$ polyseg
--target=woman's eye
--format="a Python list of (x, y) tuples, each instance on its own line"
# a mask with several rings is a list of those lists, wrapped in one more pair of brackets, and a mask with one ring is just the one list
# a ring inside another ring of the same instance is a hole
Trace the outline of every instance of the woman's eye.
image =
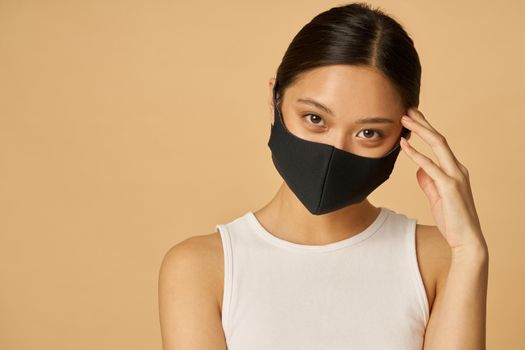
[(377, 136), (375, 139), (380, 139), (384, 137), (383, 133), (377, 130), (373, 129), (364, 129), (359, 133), (364, 132), (365, 132), (364, 134), (366, 139), (374, 139), (374, 138), (369, 135), (371, 135), (376, 134)]
[[(358, 135), (363, 132), (365, 133), (363, 134), (365, 139), (376, 140), (382, 139), (384, 136), (383, 132), (375, 129), (362, 129)], [(323, 118), (318, 115), (314, 114), (306, 114), (302, 117), (307, 120), (307, 124), (315, 126), (325, 126), (325, 122), (324, 122)], [(373, 136), (375, 135), (376, 137)]]
[[(306, 114), (302, 117), (304, 118), (309, 121), (307, 123), (315, 126), (319, 125), (324, 126), (324, 121), (320, 116), (313, 114)], [(310, 116), (313, 116), (313, 118), (310, 118)], [(323, 124), (320, 123), (322, 122)]]

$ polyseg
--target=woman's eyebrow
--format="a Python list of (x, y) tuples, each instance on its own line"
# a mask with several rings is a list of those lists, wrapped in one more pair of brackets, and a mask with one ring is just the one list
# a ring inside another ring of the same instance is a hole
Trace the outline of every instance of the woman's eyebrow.
[(395, 124), (395, 123), (392, 119), (381, 117), (364, 117), (357, 120), (356, 123), (361, 124), (382, 124), (386, 123)]
[(336, 116), (334, 114), (329, 108), (322, 104), (321, 103), (309, 98), (298, 98), (297, 101), (298, 102), (311, 105), (318, 108), (323, 110), (327, 113), (331, 115), (332, 117)]
[[(395, 124), (395, 121), (389, 118), (383, 117), (362, 117), (357, 120), (356, 123), (361, 124), (375, 124), (386, 123)], [(317, 101), (310, 98), (299, 98), (295, 101), (305, 104), (311, 105), (320, 109), (324, 111), (333, 117), (335, 117), (334, 113), (326, 106)]]

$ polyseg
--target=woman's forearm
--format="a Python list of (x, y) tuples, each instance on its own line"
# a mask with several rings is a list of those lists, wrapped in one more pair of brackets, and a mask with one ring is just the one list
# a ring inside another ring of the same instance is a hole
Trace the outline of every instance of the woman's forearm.
[(488, 281), (488, 271), (489, 261), (488, 250), (484, 246), (477, 248), (469, 248), (453, 250), (451, 263), (446, 283), (441, 301), (433, 308), (425, 336), (424, 350), (486, 350), (486, 308)]

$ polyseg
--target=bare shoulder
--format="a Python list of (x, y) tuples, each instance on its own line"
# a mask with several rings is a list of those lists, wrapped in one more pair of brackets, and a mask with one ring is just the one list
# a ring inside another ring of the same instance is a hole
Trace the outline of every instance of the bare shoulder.
[(217, 231), (209, 234), (199, 235), (192, 236), (176, 244), (168, 250), (163, 259), (162, 263), (161, 270), (177, 269), (189, 272), (204, 285), (206, 285), (208, 291), (215, 291), (216, 301), (220, 307), (222, 293), (217, 293), (222, 287), (223, 261), (223, 253), (221, 237)]
[(416, 245), (417, 257), (421, 273), (429, 302), (430, 310), (432, 308), (436, 295), (441, 289), (447, 278), (451, 260), (451, 253), (450, 246), (436, 226), (430, 225), (423, 225), (417, 224), (416, 229)]
[(163, 257), (159, 273), (158, 285), (159, 311), (163, 349), (226, 349), (224, 335), (221, 322), (220, 298), (219, 291), (222, 296), (222, 245), (219, 233), (215, 232), (210, 234), (192, 236), (176, 244), (167, 251)]

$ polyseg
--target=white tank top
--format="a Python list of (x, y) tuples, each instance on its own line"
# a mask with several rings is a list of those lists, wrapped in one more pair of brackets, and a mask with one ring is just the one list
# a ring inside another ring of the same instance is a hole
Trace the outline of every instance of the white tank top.
[(377, 350), (422, 350), (424, 335), (429, 316), (429, 305), (417, 262), (415, 240), (416, 220), (382, 206), (380, 213), (372, 224), (356, 235), (333, 243), (322, 245), (302, 245), (278, 238), (266, 230), (251, 211), (228, 223), (216, 225), (222, 239), (224, 255), (224, 288), (222, 308), (222, 325), (229, 350), (337, 350), (342, 349)]

